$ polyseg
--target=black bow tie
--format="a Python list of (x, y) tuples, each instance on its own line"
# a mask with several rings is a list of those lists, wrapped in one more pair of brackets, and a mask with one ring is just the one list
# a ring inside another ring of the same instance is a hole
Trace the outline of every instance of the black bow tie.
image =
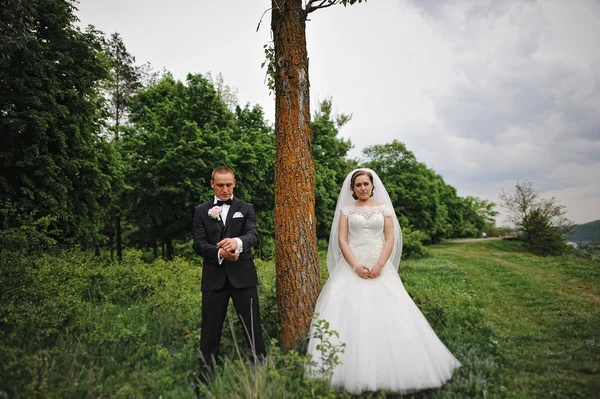
[(232, 204), (232, 200), (230, 197), (230, 199), (223, 201), (221, 200), (217, 200), (216, 204), (217, 206), (221, 206), (227, 204), (225, 205), (230, 205)]

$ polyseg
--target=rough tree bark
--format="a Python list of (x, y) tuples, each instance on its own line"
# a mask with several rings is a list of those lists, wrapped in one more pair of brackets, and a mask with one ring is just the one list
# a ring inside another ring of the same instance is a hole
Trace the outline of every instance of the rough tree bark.
[(317, 246), (314, 191), (316, 176), (311, 150), (310, 108), (308, 61), (305, 32), (306, 11), (302, 7), (302, 0), (272, 0), (272, 15), (271, 26), (274, 38), (275, 62), (275, 88), (276, 108), (275, 121), (276, 143), (275, 180), (275, 222), (277, 301), (282, 324), (281, 345), (284, 350), (292, 349), (305, 338), (308, 332), (315, 304), (320, 288), (320, 273)]

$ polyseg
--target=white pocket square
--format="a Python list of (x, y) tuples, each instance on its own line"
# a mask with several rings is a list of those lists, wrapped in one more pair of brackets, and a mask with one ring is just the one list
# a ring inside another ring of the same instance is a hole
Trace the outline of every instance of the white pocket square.
[(240, 212), (236, 212), (233, 216), (232, 218), (243, 218), (243, 214)]

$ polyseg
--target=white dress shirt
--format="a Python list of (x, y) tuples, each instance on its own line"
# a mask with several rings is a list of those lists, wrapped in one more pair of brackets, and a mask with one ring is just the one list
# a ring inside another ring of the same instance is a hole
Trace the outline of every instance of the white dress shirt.
[[(220, 217), (221, 215), (221, 222), (225, 225), (230, 207), (230, 205), (226, 204), (222, 204), (221, 207), (222, 211)], [(243, 252), (243, 244), (240, 238), (236, 237), (232, 238), (238, 243), (235, 253), (239, 253)], [(217, 254), (218, 258), (219, 264), (222, 264), (223, 259), (220, 256), (220, 252), (219, 250)], [(217, 201), (220, 200), (217, 196), (214, 196), (214, 199), (213, 204), (217, 204)], [(233, 199), (233, 196), (231, 196), (231, 199)]]

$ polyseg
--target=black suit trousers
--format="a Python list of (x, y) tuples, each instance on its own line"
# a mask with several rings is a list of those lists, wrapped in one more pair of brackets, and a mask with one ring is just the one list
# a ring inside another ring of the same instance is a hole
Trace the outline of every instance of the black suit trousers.
[(227, 281), (221, 289), (202, 292), (201, 352), (202, 356), (203, 368), (212, 369), (212, 365), (218, 358), (222, 330), (225, 319), (230, 298), (233, 299), (234, 307), (245, 332), (245, 338), (250, 351), (250, 357), (253, 362), (260, 361), (265, 355), (265, 348), (261, 332), (259, 306), (257, 287), (235, 288)]

